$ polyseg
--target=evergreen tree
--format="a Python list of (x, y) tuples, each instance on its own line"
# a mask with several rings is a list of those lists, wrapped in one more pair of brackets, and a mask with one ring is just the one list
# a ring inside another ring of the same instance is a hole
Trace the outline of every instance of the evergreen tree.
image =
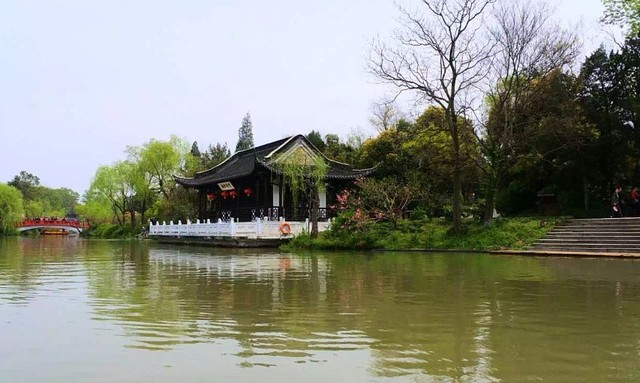
[(40, 178), (26, 171), (22, 171), (12, 179), (14, 180), (7, 183), (9, 186), (13, 186), (21, 192), (25, 199), (30, 200), (34, 198), (36, 189), (40, 184)]
[(236, 152), (242, 150), (248, 149), (254, 147), (253, 133), (252, 128), (252, 123), (248, 112), (242, 120), (241, 126), (238, 131), (239, 138), (235, 150)]
[(226, 142), (223, 144), (217, 143), (215, 146), (209, 145), (207, 150), (203, 151), (201, 158), (203, 170), (212, 168), (227, 159), (231, 154)]
[(191, 150), (190, 152), (192, 156), (197, 157), (201, 157), (201, 153), (198, 146), (197, 141), (194, 141), (192, 145)]
[(326, 145), (319, 131), (312, 130), (306, 137), (316, 148), (322, 152), (326, 149)]

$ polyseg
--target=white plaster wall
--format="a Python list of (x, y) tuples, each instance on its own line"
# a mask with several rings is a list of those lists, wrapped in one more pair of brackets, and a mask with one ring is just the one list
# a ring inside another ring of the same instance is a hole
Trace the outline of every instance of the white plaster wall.
[(326, 189), (324, 188), (320, 188), (318, 192), (319, 196), (319, 208), (326, 208)]
[(281, 206), (280, 205), (280, 189), (279, 185), (273, 184), (273, 193), (272, 206), (277, 207)]

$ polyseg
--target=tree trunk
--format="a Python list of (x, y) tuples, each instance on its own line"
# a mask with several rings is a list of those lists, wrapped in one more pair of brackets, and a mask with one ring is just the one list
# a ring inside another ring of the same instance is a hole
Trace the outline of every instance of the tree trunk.
[(144, 229), (144, 227), (146, 224), (146, 219), (145, 221), (147, 208), (146, 205), (146, 201), (142, 203), (141, 210), (141, 217), (140, 222)]
[(490, 224), (493, 219), (493, 212), (495, 208), (495, 197), (497, 189), (494, 182), (490, 182), (492, 183), (488, 185), (486, 192), (486, 200), (484, 212), (483, 217), (483, 224)]
[(136, 213), (134, 209), (132, 209), (128, 212), (130, 212), (131, 226), (131, 230), (134, 231), (136, 226)]
[(162, 179), (163, 178), (159, 178), (159, 183), (158, 181), (159, 188), (161, 192), (166, 199), (169, 199), (169, 196), (167, 191), (166, 191), (164, 187), (164, 183)]
[(483, 224), (490, 224), (493, 220), (493, 215), (495, 208), (495, 201), (498, 190), (498, 186), (502, 177), (502, 174), (499, 163), (496, 159), (492, 165), (491, 163), (492, 168), (489, 169), (489, 175), (487, 175), (487, 180), (485, 194), (486, 192), (486, 199), (483, 220)]
[(583, 192), (583, 198), (584, 210), (588, 212), (590, 204), (589, 197), (589, 187), (586, 169), (585, 168), (584, 159), (581, 155), (580, 157), (580, 161), (582, 174)]
[(459, 130), (457, 119), (452, 106), (450, 112), (451, 135), (453, 147), (453, 157), (454, 161), (453, 178), (453, 227), (452, 229), (454, 233), (460, 233), (462, 230), (462, 184), (460, 143)]

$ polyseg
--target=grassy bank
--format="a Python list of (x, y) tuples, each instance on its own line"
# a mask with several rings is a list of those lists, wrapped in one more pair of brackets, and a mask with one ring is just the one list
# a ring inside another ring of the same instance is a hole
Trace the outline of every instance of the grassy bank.
[(92, 226), (81, 234), (86, 237), (106, 239), (120, 239), (133, 238), (138, 234), (133, 232), (129, 226), (123, 226), (112, 224), (99, 224), (101, 225)]
[(351, 250), (374, 249), (400, 250), (405, 249), (443, 249), (485, 251), (503, 249), (522, 249), (534, 243), (552, 229), (556, 224), (566, 219), (560, 218), (552, 218), (529, 217), (523, 218), (498, 219), (489, 225), (478, 223), (466, 224), (464, 233), (458, 234), (450, 234), (450, 223), (443, 220), (433, 219), (412, 221), (406, 220), (400, 221), (395, 228), (389, 223), (380, 223), (372, 224), (359, 230), (351, 230), (334, 227), (330, 230), (321, 234), (317, 239), (312, 239), (306, 234), (295, 237), (289, 244), (285, 246), (283, 250), (302, 249), (332, 249)]

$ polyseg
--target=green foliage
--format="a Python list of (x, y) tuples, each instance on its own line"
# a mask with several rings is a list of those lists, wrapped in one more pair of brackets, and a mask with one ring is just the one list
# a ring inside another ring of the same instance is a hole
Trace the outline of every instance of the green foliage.
[(104, 198), (93, 198), (88, 200), (83, 204), (77, 205), (75, 210), (79, 217), (88, 222), (89, 224), (94, 225), (105, 223), (111, 223), (113, 220), (113, 213), (109, 201)]
[(158, 220), (168, 222), (172, 220), (176, 222), (181, 219), (184, 223), (188, 219), (193, 219), (198, 215), (197, 206), (197, 192), (192, 189), (187, 189), (177, 186), (170, 190), (167, 198), (159, 199), (154, 205), (152, 211), (152, 216)]
[(32, 217), (50, 216), (63, 217), (75, 208), (79, 198), (79, 194), (71, 189), (63, 188), (54, 189), (43, 186), (36, 186), (32, 192), (32, 199), (25, 199), (26, 204), (25, 209), (30, 206), (40, 210), (39, 214), (32, 214), (28, 211), (27, 216)]
[(153, 185), (167, 198), (168, 191), (174, 184), (172, 176), (180, 169), (186, 167), (187, 163), (187, 153), (190, 153), (188, 142), (174, 135), (167, 141), (161, 141), (153, 139), (146, 143), (139, 150), (139, 166), (148, 174)]
[[(395, 185), (395, 191), (410, 190), (412, 197), (407, 200), (413, 208), (419, 207), (433, 214), (441, 215), (445, 205), (450, 205), (453, 198), (452, 177), (454, 168), (452, 139), (447, 130), (446, 116), (442, 108), (428, 107), (414, 123), (400, 119), (395, 127), (382, 130), (379, 135), (366, 141), (361, 148), (359, 165), (364, 168), (378, 165), (377, 170), (371, 178), (387, 180), (381, 186)], [(479, 183), (480, 175), (476, 163), (482, 161), (480, 151), (469, 121), (459, 117), (462, 157), (461, 169), (465, 176), (462, 183), (464, 197), (473, 194)], [(371, 188), (375, 195), (381, 188)], [(369, 193), (365, 192), (363, 197)]]
[(128, 201), (132, 192), (127, 179), (128, 174), (132, 164), (121, 161), (109, 166), (103, 166), (99, 167), (85, 196), (85, 200), (87, 204), (99, 204), (108, 201), (112, 212), (120, 225), (125, 225), (125, 214), (128, 208)]
[(108, 239), (132, 238), (135, 234), (129, 227), (119, 225), (104, 223), (96, 226), (93, 226), (83, 234), (86, 236), (95, 238)]
[(285, 158), (281, 157), (274, 160), (274, 164), (282, 173), (284, 182), (288, 186), (292, 193), (294, 198), (294, 206), (297, 206), (296, 196), (300, 193), (308, 193), (310, 188), (314, 188), (318, 189), (324, 185), (324, 179), (327, 173), (328, 167), (326, 163), (321, 157), (317, 156), (310, 157), (301, 151), (296, 151)]
[(496, 209), (506, 215), (514, 215), (524, 211), (531, 211), (536, 210), (537, 194), (526, 182), (521, 179), (513, 179), (506, 188), (499, 190), (496, 196)]
[(23, 197), (30, 200), (34, 199), (35, 188), (40, 184), (40, 178), (30, 173), (22, 170), (19, 174), (14, 177), (12, 181), (8, 182), (8, 185), (12, 186), (19, 190), (22, 193)]
[(526, 218), (499, 219), (488, 225), (477, 223), (467, 225), (465, 233), (455, 234), (450, 233), (450, 226), (445, 220), (437, 219), (415, 220), (405, 220), (399, 221), (396, 227), (389, 223), (381, 223), (364, 226), (360, 231), (345, 230), (341, 226), (342, 218), (336, 221), (329, 231), (321, 233), (317, 240), (313, 240), (305, 234), (297, 236), (288, 244), (287, 249), (347, 249), (351, 250), (374, 249), (402, 250), (417, 249), (444, 250), (442, 249), (484, 251), (503, 249), (524, 249), (546, 234), (558, 223), (563, 222), (563, 218), (550, 219), (534, 217)]
[[(288, 189), (292, 196), (293, 206), (298, 206), (298, 199), (301, 194), (308, 196), (309, 205), (311, 213), (310, 219), (312, 224), (311, 234), (312, 238), (318, 235), (318, 226), (319, 190), (324, 189), (325, 178), (328, 170), (328, 165), (321, 156), (308, 153), (303, 147), (299, 147), (290, 152), (284, 153), (274, 159), (273, 165), (277, 168), (282, 175), (283, 185), (288, 187)], [(295, 215), (298, 210), (294, 210), (294, 219), (296, 219)]]
[(16, 188), (7, 184), (0, 183), (0, 233), (10, 233), (13, 229), (15, 223), (20, 221), (23, 217), (24, 212), (23, 207), (23, 198), (20, 191)]
[(231, 153), (226, 143), (223, 144), (217, 143), (215, 146), (209, 145), (207, 150), (202, 153), (201, 160), (201, 166), (200, 170), (210, 169), (218, 165), (231, 156)]
[(588, 195), (592, 200), (599, 201), (607, 199), (615, 183), (637, 185), (640, 181), (636, 162), (640, 155), (640, 122), (637, 117), (640, 113), (640, 104), (638, 96), (640, 92), (640, 38), (629, 38), (620, 51), (606, 52), (604, 48), (600, 48), (587, 58), (582, 67), (580, 75), (581, 85), (578, 90), (580, 108), (586, 121), (593, 128), (593, 135), (589, 140), (582, 159), (585, 170), (585, 179), (589, 186), (587, 189)]
[(242, 120), (241, 126), (238, 131), (238, 136), (239, 136), (235, 151), (237, 152), (241, 150), (249, 149), (254, 147), (254, 143), (251, 118), (248, 112)]
[(326, 149), (326, 145), (319, 131), (312, 130), (306, 137), (316, 148), (322, 152)]
[(357, 162), (358, 154), (358, 148), (355, 147), (346, 143), (342, 142), (337, 134), (326, 134), (325, 137), (325, 143), (326, 145), (323, 152), (327, 157), (335, 160), (340, 162), (352, 164)]
[(396, 177), (405, 180), (411, 178), (406, 173), (416, 168), (414, 159), (406, 149), (406, 142), (410, 139), (408, 133), (394, 128), (390, 128), (380, 132), (377, 136), (366, 141), (362, 146), (359, 152), (359, 165), (364, 168), (378, 166), (375, 176), (379, 178), (390, 177)]
[(407, 215), (407, 208), (411, 202), (422, 197), (424, 195), (421, 189), (412, 183), (404, 183), (394, 177), (387, 177), (379, 180), (374, 178), (360, 179), (356, 181), (357, 190), (353, 192), (343, 191), (337, 198), (340, 205), (340, 209), (353, 212), (352, 221), (357, 225), (367, 222), (387, 221), (391, 223), (395, 226), (400, 219)]
[(96, 172), (91, 184), (84, 197), (84, 206), (78, 208), (84, 218), (94, 223), (109, 223), (114, 221), (122, 226), (129, 222), (132, 231), (137, 230), (146, 223), (149, 214), (156, 214), (163, 205), (158, 201), (163, 196), (164, 200), (175, 199), (172, 192), (176, 189), (173, 174), (180, 172), (190, 174), (195, 173), (200, 166), (200, 159), (193, 154), (198, 154), (197, 145), (189, 145), (187, 141), (176, 136), (171, 136), (170, 141), (161, 141), (152, 139), (141, 147), (133, 146), (126, 149), (127, 159), (107, 166), (101, 166)]
[[(403, 144), (405, 149), (414, 162), (413, 168), (421, 169), (422, 173), (421, 183), (431, 185), (428, 189), (434, 194), (447, 197), (446, 200), (453, 200), (453, 186), (452, 177), (455, 172), (455, 160), (453, 140), (449, 130), (449, 123), (444, 109), (437, 107), (429, 107), (421, 114), (413, 125), (407, 131), (408, 138)], [(474, 134), (473, 124), (462, 116), (458, 116), (457, 120), (460, 151), (459, 169), (465, 175), (461, 181), (462, 197), (467, 196), (476, 189), (480, 178), (480, 173), (477, 165), (482, 162), (479, 144)], [(434, 210), (434, 205), (428, 207)]]
[(197, 157), (201, 157), (201, 153), (198, 146), (197, 141), (194, 141), (191, 148), (190, 153), (192, 156)]
[(46, 209), (42, 202), (40, 201), (28, 200), (24, 200), (24, 210), (26, 217), (36, 217), (55, 216), (52, 211), (50, 214), (46, 214)]
[(503, 214), (513, 214), (534, 209), (537, 203), (538, 193), (549, 188), (560, 191), (570, 191), (573, 195), (570, 200), (583, 201), (581, 194), (588, 170), (585, 166), (590, 157), (585, 155), (594, 136), (593, 130), (585, 120), (577, 98), (580, 83), (576, 77), (560, 70), (554, 70), (543, 76), (522, 79), (517, 99), (508, 105), (497, 103), (489, 111), (489, 119), (487, 123), (487, 135), (484, 145), (487, 168), (485, 175), (485, 193), (495, 200), (497, 210)]
[(617, 25), (628, 29), (631, 34), (636, 34), (640, 32), (640, 0), (602, 0), (605, 8), (603, 19), (602, 20), (607, 24)]
[(21, 171), (19, 175), (16, 175), (9, 185), (16, 187), (21, 192), (24, 199), (24, 209), (27, 217), (63, 217), (75, 208), (79, 198), (79, 194), (72, 190), (67, 188), (51, 188), (41, 185), (38, 177), (25, 171)]

